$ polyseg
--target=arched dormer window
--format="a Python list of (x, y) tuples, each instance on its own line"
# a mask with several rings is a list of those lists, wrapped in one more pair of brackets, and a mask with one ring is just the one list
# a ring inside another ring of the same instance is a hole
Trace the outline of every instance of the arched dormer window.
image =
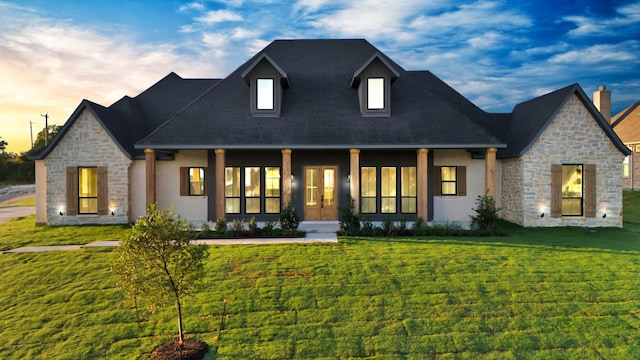
[(279, 116), (281, 112), (281, 106), (283, 93), (283, 89), (289, 87), (289, 82), (286, 72), (266, 54), (262, 54), (240, 75), (250, 88), (249, 94), (250, 98), (250, 111), (255, 116)]
[(398, 71), (383, 57), (377, 52), (355, 72), (352, 79), (351, 86), (358, 88), (359, 102), (361, 114), (365, 116), (391, 116), (391, 85), (399, 76)]

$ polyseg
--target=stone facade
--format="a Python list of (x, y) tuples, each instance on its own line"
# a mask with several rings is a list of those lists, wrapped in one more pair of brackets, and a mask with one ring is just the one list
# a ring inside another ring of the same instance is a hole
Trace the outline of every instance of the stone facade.
[(523, 162), (521, 158), (507, 158), (499, 161), (501, 165), (501, 178), (502, 192), (500, 208), (500, 216), (506, 220), (522, 225), (524, 221), (523, 214)]
[[(85, 108), (64, 136), (43, 162), (46, 169), (46, 217), (48, 225), (105, 224), (129, 223), (129, 168), (131, 161), (122, 151), (97, 120), (92, 112)], [(109, 210), (108, 215), (87, 215), (67, 216), (66, 205), (66, 170), (67, 166), (102, 166), (107, 167), (107, 181)]]
[[(613, 144), (577, 96), (573, 95), (563, 106), (540, 136), (520, 159), (503, 160), (503, 216), (507, 219), (527, 227), (532, 226), (551, 226), (622, 227), (622, 185), (621, 166), (624, 156)], [(551, 202), (551, 164), (596, 164), (596, 214), (595, 218), (575, 217), (550, 218)]]
[(623, 177), (623, 188), (627, 190), (636, 190), (640, 189), (640, 143), (635, 144), (625, 144), (632, 150), (632, 154), (629, 157), (629, 176)]

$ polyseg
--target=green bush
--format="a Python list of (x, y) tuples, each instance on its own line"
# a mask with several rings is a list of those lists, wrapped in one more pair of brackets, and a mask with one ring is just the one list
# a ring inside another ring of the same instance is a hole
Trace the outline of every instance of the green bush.
[(356, 213), (355, 204), (355, 200), (350, 196), (348, 196), (348, 201), (344, 206), (340, 208), (340, 233), (343, 235), (358, 235), (360, 231), (360, 219), (359, 214)]
[(293, 231), (297, 230), (299, 223), (299, 218), (293, 207), (289, 203), (282, 211), (279, 218), (279, 222), (282, 230), (287, 231)]
[(499, 217), (499, 213), (500, 209), (496, 207), (495, 201), (492, 196), (484, 194), (486, 195), (479, 195), (476, 199), (476, 208), (473, 209), (476, 214), (471, 216), (471, 222), (470, 227), (475, 230), (492, 231), (496, 230)]

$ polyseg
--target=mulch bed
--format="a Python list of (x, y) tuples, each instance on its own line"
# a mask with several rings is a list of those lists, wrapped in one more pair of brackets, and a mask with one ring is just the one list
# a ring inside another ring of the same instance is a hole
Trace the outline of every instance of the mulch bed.
[(205, 342), (195, 339), (185, 339), (182, 348), (179, 344), (177, 339), (161, 345), (152, 352), (149, 358), (151, 360), (199, 360), (203, 359), (208, 350), (208, 346)]

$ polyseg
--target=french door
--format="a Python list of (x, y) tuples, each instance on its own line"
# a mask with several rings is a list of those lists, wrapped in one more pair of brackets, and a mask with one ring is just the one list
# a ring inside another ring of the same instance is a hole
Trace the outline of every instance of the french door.
[(304, 220), (338, 220), (338, 208), (337, 201), (338, 197), (337, 190), (338, 189), (337, 182), (337, 166), (308, 166), (304, 168), (304, 189), (305, 193), (304, 200)]

